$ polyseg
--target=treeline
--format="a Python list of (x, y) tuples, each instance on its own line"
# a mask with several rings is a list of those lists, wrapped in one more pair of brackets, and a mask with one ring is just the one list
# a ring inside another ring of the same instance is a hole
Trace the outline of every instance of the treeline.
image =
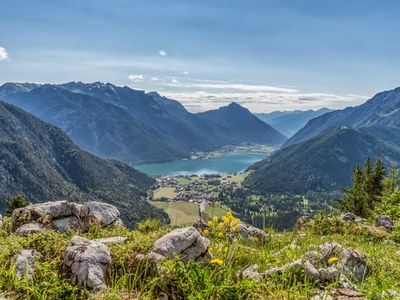
[(350, 212), (358, 216), (366, 218), (371, 217), (377, 214), (385, 214), (395, 218), (400, 217), (400, 177), (397, 165), (393, 165), (388, 171), (382, 159), (379, 156), (374, 162), (369, 158), (365, 161), (364, 165), (358, 165), (353, 169), (352, 183), (351, 187), (344, 189), (344, 194), (343, 198), (339, 200), (338, 204), (341, 211)]

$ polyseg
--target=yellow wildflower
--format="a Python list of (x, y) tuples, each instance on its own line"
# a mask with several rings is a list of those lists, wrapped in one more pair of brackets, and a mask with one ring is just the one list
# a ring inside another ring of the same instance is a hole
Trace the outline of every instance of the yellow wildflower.
[(215, 224), (211, 221), (208, 221), (207, 223), (209, 227), (211, 227)]
[(228, 253), (229, 250), (228, 247), (224, 247), (223, 249), (223, 253), (226, 253), (224, 254)]
[(223, 260), (221, 259), (216, 258), (214, 259), (213, 259), (209, 262), (212, 264), (216, 266), (219, 266), (223, 264)]
[(203, 233), (206, 237), (209, 233), (210, 232), (206, 229), (205, 230), (204, 228)]
[(338, 258), (336, 257), (330, 257), (328, 260), (328, 264), (331, 265), (337, 261), (338, 261)]
[(222, 232), (218, 232), (216, 236), (219, 238), (223, 238), (224, 237), (224, 233)]
[(212, 220), (213, 220), (214, 223), (218, 222), (218, 217), (216, 216), (214, 216)]

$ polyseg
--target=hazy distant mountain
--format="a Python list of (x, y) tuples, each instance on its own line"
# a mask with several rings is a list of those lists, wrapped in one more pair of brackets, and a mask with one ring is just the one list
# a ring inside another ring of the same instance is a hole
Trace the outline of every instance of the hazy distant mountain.
[[(188, 112), (179, 102), (162, 97), (156, 93), (146, 93), (126, 87), (119, 87), (98, 82), (87, 84), (80, 82), (70, 82), (63, 85), (7, 83), (0, 87), (0, 99), (20, 107), (40, 118), (61, 128), (81, 147), (86, 150), (101, 156), (134, 163), (164, 161), (188, 157), (192, 151), (211, 151), (228, 144), (236, 144), (260, 141), (272, 145), (282, 144), (285, 139), (281, 137), (269, 126), (260, 126), (254, 127), (255, 119), (246, 109), (239, 110), (234, 114), (224, 114), (219, 116), (219, 123), (211, 122), (198, 115)], [(220, 116), (251, 122), (247, 128), (256, 130), (243, 135), (243, 130), (247, 125), (242, 123), (240, 127), (234, 125), (235, 119), (224, 120)]]
[(237, 103), (233, 102), (227, 106), (218, 109), (200, 113), (196, 115), (212, 126), (221, 136), (220, 138), (225, 140), (227, 144), (231, 143), (235, 143), (236, 140), (240, 140), (248, 142), (271, 145), (278, 145), (283, 143), (287, 138), (269, 125), (263, 122)]
[(300, 110), (290, 111), (276, 111), (269, 113), (259, 113), (255, 114), (258, 118), (270, 125), (288, 137), (292, 136), (299, 130), (310, 120), (333, 110), (327, 108), (323, 108), (316, 110), (310, 110), (304, 111)]
[(285, 143), (284, 147), (305, 141), (315, 136), (329, 128), (336, 127), (343, 125), (349, 126), (355, 128), (360, 128), (368, 126), (375, 126), (379, 125), (398, 128), (400, 127), (400, 88), (396, 88), (396, 89), (379, 93), (363, 104), (355, 107), (351, 107), (341, 110), (334, 111), (313, 119), (308, 122), (304, 127)]
[[(65, 198), (76, 201), (86, 201), (90, 199), (96, 199), (116, 205), (120, 210), (125, 221), (131, 225), (144, 218), (157, 217), (167, 221), (167, 216), (161, 211), (150, 205), (143, 197), (153, 180), (144, 174), (120, 162), (102, 159), (86, 152), (77, 147), (61, 130), (54, 126), (44, 122), (20, 109), (0, 101), (0, 199), (4, 200), (19, 193), (24, 193), (29, 201), (40, 202)], [(4, 209), (5, 202), (1, 202), (0, 208)]]
[[(357, 130), (343, 126), (339, 128), (332, 128), (307, 141), (278, 150), (269, 158), (257, 163), (249, 168), (255, 171), (246, 179), (246, 185), (262, 192), (286, 192), (302, 194), (311, 191), (336, 191), (350, 184), (353, 167), (357, 164), (363, 163), (367, 157), (375, 158), (379, 152), (387, 163), (400, 162), (400, 131), (387, 127), (373, 127)], [(378, 137), (374, 132), (379, 132)]]

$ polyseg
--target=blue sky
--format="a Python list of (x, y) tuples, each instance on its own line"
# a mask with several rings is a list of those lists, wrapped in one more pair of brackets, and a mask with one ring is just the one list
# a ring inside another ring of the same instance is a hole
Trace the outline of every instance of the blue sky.
[(339, 108), (360, 103), (377, 92), (399, 86), (400, 54), (400, 17), (400, 0), (275, 0), (229, 0), (208, 0), (122, 1), (0, 0), (0, 83), (11, 81), (36, 82), (103, 81), (159, 93), (180, 100), (190, 111), (200, 111), (220, 106), (235, 100), (255, 112), (278, 110), (305, 109), (322, 107)]

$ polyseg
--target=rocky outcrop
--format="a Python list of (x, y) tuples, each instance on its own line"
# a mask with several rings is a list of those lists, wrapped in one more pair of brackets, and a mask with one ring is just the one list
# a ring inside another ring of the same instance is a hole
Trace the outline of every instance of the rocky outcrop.
[(381, 216), (377, 216), (375, 220), (375, 226), (380, 227), (382, 227), (389, 231), (393, 230), (394, 225), (392, 219), (391, 220), (390, 216), (384, 215), (379, 215)]
[(177, 256), (183, 261), (186, 262), (190, 260), (197, 260), (208, 257), (209, 255), (208, 249), (210, 245), (210, 242), (207, 238), (203, 237), (197, 229), (193, 227), (189, 227), (185, 228), (179, 228), (172, 231), (155, 241), (154, 245), (148, 257), (156, 260), (165, 259), (165, 258), (170, 259)]
[[(89, 201), (82, 205), (64, 200), (49, 202), (30, 205), (22, 208), (15, 209), (12, 214), (12, 224), (16, 232), (22, 232), (30, 234), (26, 227), (33, 229), (33, 227), (38, 227), (51, 229), (62, 232), (70, 230), (81, 231), (85, 231), (91, 223), (103, 227), (110, 226), (122, 223), (118, 209), (109, 204), (95, 201)], [(41, 232), (32, 230), (32, 232)], [(31, 224), (36, 224), (35, 226)]]
[(19, 280), (20, 279), (24, 278), (29, 279), (33, 276), (35, 270), (34, 266), (35, 260), (41, 258), (41, 254), (34, 250), (30, 249), (27, 250), (23, 250), (16, 256), (15, 263), (15, 268), (16, 276)]
[(345, 221), (349, 221), (354, 222), (356, 220), (356, 216), (354, 214), (350, 213), (344, 213), (340, 215), (340, 219), (344, 220)]
[(101, 242), (89, 240), (75, 235), (71, 240), (69, 246), (66, 250), (64, 261), (65, 265), (71, 269), (72, 277), (72, 281), (79, 286), (89, 288), (98, 291), (106, 288), (106, 279), (107, 269), (111, 261), (111, 253), (107, 246)]
[(285, 265), (280, 267), (274, 267), (264, 272), (258, 272), (258, 265), (251, 266), (242, 271), (242, 276), (246, 278), (250, 278), (255, 280), (259, 280), (264, 277), (280, 275), (284, 273), (291, 272), (302, 271), (305, 277), (312, 282), (331, 282), (338, 281), (340, 287), (347, 288), (353, 287), (351, 281), (359, 282), (363, 280), (367, 271), (366, 256), (360, 252), (352, 249), (344, 248), (339, 243), (328, 243), (320, 247), (320, 251), (309, 251), (301, 258)]

